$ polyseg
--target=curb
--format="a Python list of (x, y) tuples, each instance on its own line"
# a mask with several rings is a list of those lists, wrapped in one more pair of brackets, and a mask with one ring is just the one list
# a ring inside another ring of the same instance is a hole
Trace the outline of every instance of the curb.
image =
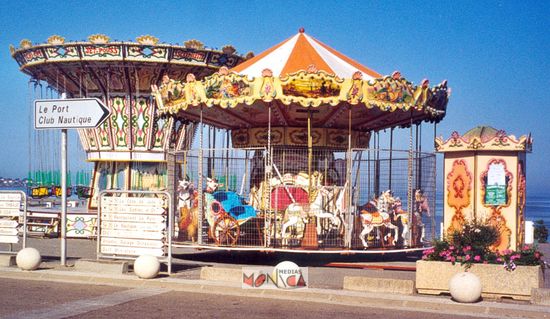
[(339, 290), (335, 290), (311, 288), (302, 290), (276, 290), (242, 289), (240, 284), (232, 282), (225, 282), (206, 280), (194, 280), (165, 277), (148, 280), (140, 279), (132, 275), (108, 275), (86, 272), (59, 270), (24, 271), (14, 268), (0, 267), (0, 278), (61, 282), (66, 283), (82, 283), (96, 285), (104, 285), (134, 288), (162, 288), (177, 291), (262, 298), (285, 300), (297, 300), (320, 303), (325, 303), (360, 307), (435, 313), (449, 313), (484, 318), (498, 317), (515, 318), (550, 318), (550, 307), (524, 304), (509, 304), (490, 301), (484, 301), (473, 304), (460, 304), (452, 301), (447, 297), (419, 296)]

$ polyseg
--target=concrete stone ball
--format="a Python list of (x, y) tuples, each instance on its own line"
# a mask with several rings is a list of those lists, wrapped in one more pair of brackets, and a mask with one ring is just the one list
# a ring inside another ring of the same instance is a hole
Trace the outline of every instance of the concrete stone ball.
[(135, 260), (134, 265), (134, 272), (139, 278), (146, 279), (150, 279), (155, 278), (158, 274), (160, 270), (160, 263), (156, 257), (151, 255), (141, 255)]
[(16, 259), (16, 263), (19, 268), (23, 270), (36, 270), (41, 263), (41, 256), (38, 250), (34, 248), (28, 247), (21, 250), (17, 253)]
[(451, 295), (455, 301), (463, 303), (471, 303), (475, 302), (479, 300), (481, 296), (482, 287), (481, 282), (478, 276), (470, 272), (462, 272), (454, 275), (449, 282), (449, 290)]

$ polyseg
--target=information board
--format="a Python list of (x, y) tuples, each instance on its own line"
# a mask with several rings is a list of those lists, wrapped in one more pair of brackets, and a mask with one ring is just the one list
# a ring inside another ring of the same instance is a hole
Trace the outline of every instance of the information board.
[(100, 240), (99, 238), (99, 254), (114, 256), (137, 256), (145, 254), (161, 257), (167, 256), (168, 251), (169, 233), (169, 200), (166, 193), (150, 193), (128, 192), (126, 193), (104, 193), (100, 194), (99, 217)]
[(16, 191), (11, 192), (9, 191), (0, 192), (0, 243), (16, 244), (20, 242), (19, 233), (21, 229), (24, 233), (24, 230), (26, 215), (26, 200), (25, 196), (22, 192)]

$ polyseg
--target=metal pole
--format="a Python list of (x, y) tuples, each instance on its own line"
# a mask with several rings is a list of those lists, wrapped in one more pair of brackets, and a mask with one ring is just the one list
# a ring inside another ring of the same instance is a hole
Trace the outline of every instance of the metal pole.
[(352, 162), (352, 122), (351, 124), (352, 115), (351, 104), (348, 108), (348, 147), (347, 151), (346, 172), (346, 182), (349, 186), (348, 211), (348, 218), (346, 238), (345, 239), (348, 249), (352, 248), (353, 235), (354, 227), (354, 216), (351, 214), (355, 211), (352, 210), (353, 198), (353, 194), (351, 176), (352, 178), (352, 171), (351, 173), (353, 163)]
[(408, 222), (410, 231), (408, 235), (409, 237), (409, 246), (414, 246), (417, 244), (412, 242), (413, 236), (413, 232), (415, 232), (414, 226), (412, 222), (413, 218), (412, 217), (414, 213), (413, 208), (414, 210), (413, 199), (412, 179), (413, 169), (413, 133), (412, 120), (411, 118), (409, 141), (408, 167), (407, 196), (407, 210), (410, 214), (411, 217)]
[(198, 239), (197, 241), (200, 246), (203, 242), (202, 233), (204, 213), (203, 192), (203, 128), (204, 130), (203, 121), (203, 107), (202, 104), (200, 109), (199, 136), (199, 143), (198, 166), (198, 191), (199, 195), (198, 202), (199, 213), (198, 220)]
[(66, 179), (67, 165), (67, 129), (62, 129), (61, 132), (61, 265), (66, 267), (66, 257), (67, 253), (66, 240), (66, 233), (67, 211), (67, 200), (66, 187), (67, 183)]
[(230, 131), (228, 130), (226, 130), (226, 151), (225, 170), (225, 177), (226, 181), (225, 190), (228, 191), (229, 189), (229, 177), (230, 179), (229, 172), (229, 153), (230, 135), (229, 136)]
[[(66, 226), (67, 220), (67, 195), (66, 191), (67, 183), (66, 178), (67, 180), (67, 146), (68, 142), (67, 129), (62, 129), (61, 132), (61, 246), (61, 266), (67, 266), (66, 262), (67, 252)], [(66, 99), (66, 93), (62, 93), (61, 96), (62, 99)]]
[[(268, 104), (268, 119), (267, 146), (266, 157), (264, 161), (266, 169), (264, 169), (264, 181), (266, 182), (267, 186), (266, 190), (262, 190), (262, 194), (260, 194), (262, 197), (260, 201), (263, 202), (265, 191), (267, 191), (267, 207), (266, 211), (271, 211), (272, 204), (271, 200), (272, 200), (271, 192), (272, 192), (271, 182), (273, 166), (271, 144), (271, 107), (272, 105), (270, 101)], [(276, 226), (278, 206), (276, 206), (273, 215), (273, 223), (274, 227), (273, 236), (273, 243), (269, 242), (276, 248), (277, 234), (277, 230)], [(269, 214), (264, 214), (264, 225), (268, 224), (267, 223), (267, 218), (270, 218)], [(285, 189), (291, 198), (293, 203), (295, 202), (292, 196), (288, 190), (285, 185)], [(279, 179), (283, 180), (279, 172)], [(278, 198), (278, 189), (277, 192), (276, 198)], [(266, 234), (271, 235), (268, 231)], [(268, 242), (266, 237), (265, 243)]]
[(390, 141), (389, 160), (389, 185), (388, 189), (391, 190), (392, 188), (392, 168), (393, 142), (393, 134), (394, 128), (393, 126), (390, 130)]
[(311, 176), (312, 162), (312, 147), (311, 126), (311, 112), (312, 111), (308, 110), (307, 126), (308, 140), (308, 194), (311, 201), (312, 189), (312, 180)]
[(168, 203), (168, 226), (169, 224), (168, 231), (168, 264), (167, 266), (168, 270), (168, 275), (171, 275), (172, 271), (172, 239), (174, 235), (174, 208), (173, 201), (170, 194), (168, 192), (164, 192), (165, 196), (167, 197)]

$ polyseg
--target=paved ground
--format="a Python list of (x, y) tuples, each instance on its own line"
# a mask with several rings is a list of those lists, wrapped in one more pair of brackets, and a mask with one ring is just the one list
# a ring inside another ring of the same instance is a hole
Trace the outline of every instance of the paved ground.
[(377, 317), (386, 319), (401, 318), (470, 318), (473, 317), (448, 314), (435, 311), (427, 312), (387, 309), (387, 305), (381, 308), (331, 304), (324, 303), (235, 296), (222, 296), (210, 294), (175, 291), (159, 288), (140, 288), (126, 289), (115, 287), (34, 281), (20, 280), (0, 279), (0, 284), (3, 288), (0, 292), (0, 317), (5, 318), (45, 319), (50, 318), (213, 318), (286, 318), (291, 317), (304, 318), (348, 318)]
[[(180, 249), (175, 250), (173, 265), (174, 277), (185, 279), (200, 279), (200, 267), (207, 266), (233, 268), (238, 268), (249, 265), (258, 265), (273, 266), (284, 260), (291, 260), (303, 267), (308, 267), (309, 277), (311, 287), (320, 288), (341, 289), (344, 276), (370, 276), (386, 278), (414, 279), (416, 274), (412, 271), (402, 271), (325, 267), (326, 263), (335, 262), (350, 265), (367, 265), (389, 264), (414, 267), (414, 261), (418, 258), (418, 254), (407, 255), (399, 254), (389, 254), (382, 256), (341, 256), (337, 255), (328, 257), (315, 254), (283, 254), (244, 252), (212, 251), (199, 252), (193, 249)], [(43, 268), (59, 268), (60, 244), (60, 239), (36, 238), (29, 238), (26, 246), (37, 248), (43, 257)], [(96, 259), (96, 241), (84, 239), (69, 239), (67, 243), (67, 263), (72, 266), (77, 259)], [(20, 247), (14, 247), (15, 251)]]
[[(351, 256), (327, 257), (315, 255), (248, 253), (234, 253), (222, 251), (198, 251), (182, 249), (176, 251), (172, 277), (165, 276), (152, 280), (139, 280), (132, 274), (108, 275), (85, 273), (71, 267), (60, 267), (59, 262), (59, 239), (45, 239), (29, 238), (28, 247), (37, 247), (45, 258), (40, 271), (26, 272), (13, 268), (0, 268), (0, 317), (15, 318), (95, 318), (114, 317), (127, 318), (139, 316), (144, 318), (165, 317), (245, 318), (298, 316), (306, 318), (381, 316), (385, 318), (426, 318), (509, 317), (550, 318), (550, 307), (532, 306), (525, 302), (509, 301), (484, 301), (471, 305), (456, 304), (447, 296), (423, 296), (387, 295), (376, 293), (353, 292), (342, 290), (343, 277), (349, 275), (411, 279), (415, 277), (414, 271), (399, 271), (324, 267), (330, 261), (356, 266), (389, 265), (414, 266), (418, 255)], [(239, 268), (245, 265), (274, 265), (287, 258), (308, 267), (310, 290), (289, 295), (286, 291), (275, 290), (262, 292), (241, 289), (236, 283), (199, 281), (200, 270), (203, 266)], [(68, 243), (68, 264), (73, 264), (78, 259), (96, 259), (96, 241), (71, 239)], [(539, 246), (545, 255), (550, 257), (550, 244)], [(545, 287), (550, 287), (550, 271), (546, 271)]]

